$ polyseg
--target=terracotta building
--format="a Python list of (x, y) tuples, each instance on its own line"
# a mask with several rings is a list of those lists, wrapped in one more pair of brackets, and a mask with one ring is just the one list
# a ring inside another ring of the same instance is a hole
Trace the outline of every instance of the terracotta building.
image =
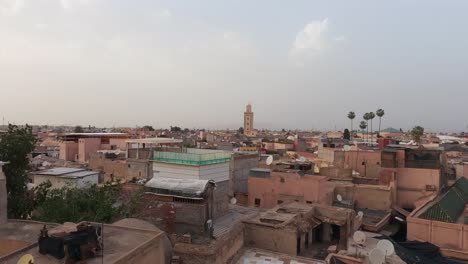
[(252, 206), (266, 208), (272, 208), (280, 204), (288, 202), (295, 202), (312, 203), (331, 204), (331, 195), (326, 193), (325, 183), (328, 177), (311, 175), (305, 175), (300, 172), (295, 171), (289, 172), (277, 172), (258, 168), (250, 170), (250, 175), (248, 180), (249, 198), (249, 205)]

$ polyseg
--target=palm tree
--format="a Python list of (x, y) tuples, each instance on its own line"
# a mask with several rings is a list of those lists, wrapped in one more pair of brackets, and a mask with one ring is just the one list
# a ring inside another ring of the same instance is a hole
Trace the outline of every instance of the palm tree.
[(371, 143), (373, 139), (373, 120), (375, 117), (375, 113), (373, 112), (369, 112), (369, 118), (371, 122)]
[(381, 128), (381, 119), (384, 115), (385, 113), (383, 109), (378, 109), (376, 112), (376, 114), (379, 118), (379, 131), (378, 135), (380, 136)]
[[(361, 121), (359, 126), (361, 130), (362, 131), (367, 128), (367, 124), (366, 121)], [(364, 134), (363, 131), (362, 134)]]
[(368, 120), (370, 119), (370, 115), (369, 113), (365, 113), (363, 116), (363, 120), (364, 119), (366, 123), (366, 124), (367, 131), (366, 129), (367, 140), (366, 140), (367, 142), (369, 137), (368, 130)]
[(351, 123), (351, 137), (352, 139), (353, 131), (353, 120), (355, 117), (355, 113), (352, 111), (349, 112), (347, 117), (350, 119)]

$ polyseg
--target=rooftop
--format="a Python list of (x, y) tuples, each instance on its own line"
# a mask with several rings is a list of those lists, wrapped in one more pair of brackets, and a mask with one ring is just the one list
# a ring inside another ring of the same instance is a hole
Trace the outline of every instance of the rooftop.
[(41, 175), (52, 176), (68, 178), (80, 178), (92, 175), (98, 174), (98, 172), (93, 171), (89, 171), (85, 169), (80, 168), (76, 168), (58, 167), (59, 168), (55, 168), (41, 171), (34, 173), (37, 175)]
[(161, 177), (155, 177), (148, 181), (144, 186), (150, 189), (154, 189), (157, 194), (177, 196), (183, 197), (198, 198), (202, 197), (204, 193), (210, 184), (214, 185), (213, 181), (193, 179), (180, 179)]
[(176, 143), (180, 143), (184, 142), (180, 139), (166, 138), (143, 138), (141, 139), (129, 139), (124, 142), (129, 143), (148, 144), (166, 144)]
[(161, 162), (181, 164), (188, 165), (196, 165), (196, 166), (212, 164), (221, 163), (227, 162), (231, 160), (232, 153), (228, 151), (210, 150), (204, 149), (184, 148), (179, 152), (175, 152), (155, 151), (153, 156), (153, 160)]
[(243, 264), (247, 263), (252, 264), (275, 263), (292, 264), (322, 264), (327, 263), (324, 261), (307, 258), (300, 257), (296, 256), (292, 256), (275, 252), (268, 251), (255, 248), (243, 248), (236, 257), (236, 261), (231, 264)]
[[(103, 232), (103, 237), (105, 246), (103, 259), (99, 258), (94, 258), (86, 260), (88, 264), (108, 263), (115, 263), (130, 254), (135, 250), (140, 248), (164, 233), (158, 230), (140, 229), (126, 226), (110, 225), (104, 225)], [(10, 220), (6, 226), (0, 227), (0, 246), (5, 238), (14, 241), (22, 241), (24, 242), (22, 247), (9, 252), (6, 256), (0, 256), (0, 263), (17, 263), (18, 259), (25, 254), (32, 254), (36, 263), (45, 264), (56, 264), (63, 263), (63, 260), (58, 260), (51, 256), (40, 254), (37, 242), (37, 238), (44, 223), (31, 221), (24, 221)], [(52, 225), (47, 224), (49, 228), (62, 228), (64, 226)]]

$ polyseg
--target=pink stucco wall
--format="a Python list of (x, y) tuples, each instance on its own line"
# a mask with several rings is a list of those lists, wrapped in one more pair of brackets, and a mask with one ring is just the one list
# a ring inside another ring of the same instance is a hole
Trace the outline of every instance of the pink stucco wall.
[(410, 216), (407, 219), (407, 240), (415, 240), (429, 242), (443, 249), (447, 249), (464, 251), (468, 253), (468, 225), (453, 223), (448, 223), (428, 220)]
[(301, 176), (295, 173), (271, 172), (271, 178), (265, 178), (249, 177), (248, 181), (249, 199), (249, 205), (254, 207), (256, 198), (261, 200), (260, 207), (267, 208), (272, 208), (277, 206), (278, 199), (284, 202), (291, 202), (297, 200), (300, 202), (309, 202), (326, 204), (327, 202), (325, 183), (328, 177), (320, 176), (313, 176), (309, 175), (305, 176)]
[(84, 163), (89, 160), (90, 156), (90, 155), (95, 153), (99, 150), (101, 149), (101, 139), (99, 138), (83, 138), (78, 140), (78, 162), (83, 163)]
[[(397, 201), (397, 205), (404, 208), (414, 208), (417, 200), (423, 197), (432, 195), (437, 194), (440, 190), (441, 179), (440, 170), (432, 169), (399, 168), (396, 168), (396, 181), (397, 193), (396, 197)], [(426, 185), (435, 185), (435, 191), (426, 191)]]
[(345, 168), (350, 168), (360, 173), (360, 175), (364, 177), (377, 178), (379, 174), (381, 166), (381, 151), (374, 152), (376, 151), (369, 152), (371, 151), (345, 151), (344, 154), (344, 164)]
[(78, 153), (78, 143), (71, 141), (65, 141), (60, 143), (59, 158), (59, 159), (67, 161), (75, 161), (75, 157)]

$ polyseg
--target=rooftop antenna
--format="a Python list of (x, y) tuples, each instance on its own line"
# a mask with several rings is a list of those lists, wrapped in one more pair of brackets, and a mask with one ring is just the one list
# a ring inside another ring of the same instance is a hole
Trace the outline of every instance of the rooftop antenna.
[(234, 197), (230, 199), (230, 203), (234, 205), (237, 203), (237, 199)]
[(266, 165), (270, 166), (273, 162), (273, 156), (271, 155), (270, 154), (266, 160)]
[(391, 241), (384, 239), (382, 240), (380, 240), (377, 244), (377, 249), (381, 250), (384, 254), (384, 258), (385, 258), (393, 254), (395, 251), (393, 244)]
[(343, 199), (341, 195), (339, 194), (338, 193), (336, 197), (339, 202), (342, 202)]
[(353, 239), (356, 244), (356, 256), (359, 257), (359, 253), (358, 249), (364, 245), (366, 241), (366, 236), (364, 232), (360, 231), (355, 231), (353, 235)]
[(370, 251), (369, 258), (370, 262), (373, 264), (383, 264), (385, 261), (385, 255), (380, 249), (376, 248), (374, 248), (374, 249)]

